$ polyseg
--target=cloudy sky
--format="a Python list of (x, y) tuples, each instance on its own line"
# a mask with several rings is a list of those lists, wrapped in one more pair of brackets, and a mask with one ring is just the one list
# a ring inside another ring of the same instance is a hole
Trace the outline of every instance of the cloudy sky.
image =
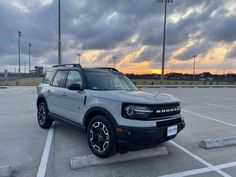
[[(164, 4), (155, 2), (157, 0), (61, 0), (62, 55), (64, 63), (78, 62), (77, 53), (82, 53), (81, 60), (82, 65), (90, 67), (93, 66), (113, 66), (112, 56), (117, 56), (116, 67), (122, 71), (128, 73), (146, 73), (159, 72), (161, 67)], [(166, 62), (166, 72), (192, 72), (193, 61), (192, 56), (197, 55), (196, 61), (197, 73), (206, 71), (223, 73), (223, 69), (226, 72), (236, 72), (236, 4), (235, 0), (174, 0), (174, 2), (168, 4), (167, 29)], [(22, 31), (21, 46), (22, 71), (24, 71), (24, 63), (28, 64), (28, 42), (32, 43), (32, 61), (33, 65), (41, 65), (47, 67), (57, 63), (57, 0), (0, 0), (0, 71), (7, 69), (13, 73), (18, 66), (17, 30)]]

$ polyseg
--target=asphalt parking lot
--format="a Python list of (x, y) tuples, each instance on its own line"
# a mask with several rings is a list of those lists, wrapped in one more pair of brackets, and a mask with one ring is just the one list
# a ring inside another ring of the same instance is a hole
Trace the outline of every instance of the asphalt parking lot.
[[(227, 176), (236, 176), (236, 146), (225, 147), (206, 150), (198, 146), (199, 142), (204, 139), (236, 136), (236, 88), (152, 88), (143, 90), (158, 91), (173, 94), (182, 100), (182, 113), (185, 118), (186, 124), (186, 128), (172, 141), (164, 143), (170, 153), (168, 155), (107, 165), (90, 167), (77, 170), (71, 170), (70, 165), (70, 160), (72, 157), (92, 154), (87, 145), (86, 136), (83, 132), (76, 128), (56, 122), (51, 130), (52, 139), (49, 144), (48, 137), (48, 130), (39, 129), (36, 119), (36, 107), (35, 103), (37, 96), (35, 87), (9, 87), (6, 89), (0, 89), (0, 165), (10, 164), (13, 168), (12, 176), (21, 177), (32, 177), (36, 176), (45, 169), (47, 177), (86, 177), (142, 177), (171, 176), (204, 176), (208, 177)], [(47, 165), (44, 168), (43, 163), (45, 153), (45, 144), (49, 145), (51, 143)]]

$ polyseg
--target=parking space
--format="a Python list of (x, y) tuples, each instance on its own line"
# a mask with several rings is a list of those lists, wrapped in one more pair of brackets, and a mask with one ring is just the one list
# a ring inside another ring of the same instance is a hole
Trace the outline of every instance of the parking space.
[[(221, 176), (236, 176), (236, 150), (235, 146), (226, 147), (207, 150), (199, 147), (199, 142), (204, 139), (236, 136), (236, 121), (235, 117), (236, 111), (236, 89), (232, 88), (155, 88), (149, 89), (145, 88), (146, 91), (163, 92), (173, 94), (182, 100), (182, 106), (183, 112), (186, 122), (186, 128), (172, 141), (164, 143), (170, 153), (166, 156), (162, 156), (107, 165), (90, 167), (77, 170), (71, 170), (70, 165), (70, 160), (72, 157), (92, 154), (87, 145), (86, 134), (77, 128), (66, 125), (56, 122), (54, 126), (53, 133), (49, 155), (46, 171), (46, 176), (50, 177), (79, 176), (113, 177), (124, 176), (136, 177), (141, 176), (148, 176), (152, 177), (157, 176), (206, 176), (210, 177)], [(0, 153), (0, 165), (9, 164), (13, 166), (14, 170), (13, 176), (37, 176), (49, 130), (43, 130), (38, 127), (36, 120), (36, 108), (35, 104), (36, 98), (36, 89), (33, 87), (10, 87), (0, 90)]]
[(29, 87), (25, 87), (17, 88), (13, 88), (15, 87), (6, 89), (0, 91), (0, 143), (0, 165), (10, 165), (14, 167), (13, 176), (25, 177), (29, 177), (36, 176), (41, 157), (45, 142), (45, 139), (47, 135), (47, 130), (39, 129), (37, 123), (35, 119), (36, 113), (36, 107), (34, 101), (36, 99), (36, 95), (35, 88)]
[(228, 168), (224, 170), (226, 173), (232, 176), (235, 176), (236, 172), (236, 168)]
[[(167, 143), (166, 145), (169, 151), (170, 155), (157, 157), (156, 158), (144, 159), (136, 161), (125, 162), (108, 165), (86, 168), (78, 170), (71, 170), (69, 164), (71, 157), (92, 154), (87, 145), (87, 142), (85, 134), (75, 128), (71, 128), (70, 126), (63, 125), (59, 123), (56, 123), (56, 131), (54, 152), (54, 168), (53, 166), (55, 176), (61, 177), (66, 174), (70, 174), (70, 176), (127, 176), (134, 177), (138, 175), (143, 176), (156, 176), (163, 175), (169, 172), (174, 173), (179, 171), (177, 170), (181, 168), (184, 170), (190, 170), (194, 168), (201, 168), (205, 166), (200, 163), (193, 160), (186, 154), (171, 144)], [(173, 159), (169, 159), (171, 155)], [(169, 167), (166, 168), (167, 163)]]

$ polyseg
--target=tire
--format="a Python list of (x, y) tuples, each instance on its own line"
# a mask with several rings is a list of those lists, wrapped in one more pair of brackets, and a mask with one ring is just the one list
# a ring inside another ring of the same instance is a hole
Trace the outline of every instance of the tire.
[(114, 132), (114, 128), (111, 122), (105, 116), (101, 115), (96, 115), (89, 123), (87, 129), (87, 136), (88, 144), (92, 152), (97, 156), (103, 158), (105, 158), (113, 155), (116, 151), (117, 146), (116, 145), (116, 137)]
[(39, 104), (37, 108), (38, 112), (37, 110), (37, 118), (39, 126), (44, 129), (49, 129), (51, 126), (53, 122), (53, 121), (50, 117), (49, 119), (48, 113), (48, 109), (46, 104), (44, 103), (46, 102), (43, 102)]

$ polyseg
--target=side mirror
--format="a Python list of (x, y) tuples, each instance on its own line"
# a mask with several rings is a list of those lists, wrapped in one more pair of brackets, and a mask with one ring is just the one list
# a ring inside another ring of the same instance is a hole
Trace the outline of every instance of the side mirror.
[(82, 90), (81, 85), (78, 83), (73, 83), (75, 84), (71, 84), (68, 88), (68, 89), (74, 91), (72, 90), (77, 91)]

